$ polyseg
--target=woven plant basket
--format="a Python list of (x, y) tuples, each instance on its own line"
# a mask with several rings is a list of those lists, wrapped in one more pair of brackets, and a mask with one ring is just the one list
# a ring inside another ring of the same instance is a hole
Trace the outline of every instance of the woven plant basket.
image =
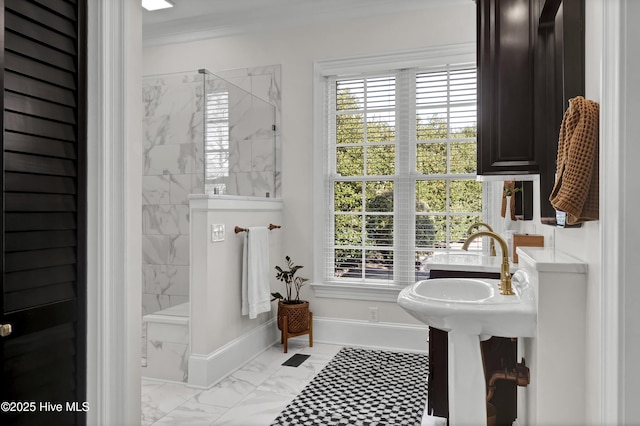
[(309, 302), (305, 301), (301, 301), (301, 303), (295, 304), (286, 304), (280, 301), (278, 303), (278, 329), (282, 330), (282, 318), (286, 316), (287, 318), (287, 328), (289, 333), (297, 333), (305, 331), (309, 329)]

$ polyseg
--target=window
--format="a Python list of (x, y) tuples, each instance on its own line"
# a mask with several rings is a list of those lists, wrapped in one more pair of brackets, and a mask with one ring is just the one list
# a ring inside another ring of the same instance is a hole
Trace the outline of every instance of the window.
[(230, 141), (229, 130), (229, 91), (220, 89), (206, 94), (205, 117), (205, 193), (214, 194), (224, 194), (227, 192), (225, 183), (226, 179), (229, 175), (229, 145)]
[[(483, 188), (481, 182), (476, 181), (476, 75), (475, 62), (457, 62), (379, 72), (339, 74), (323, 77), (324, 86), (323, 187), (325, 209), (322, 226), (323, 243), (321, 271), (324, 283), (371, 284), (402, 287), (428, 276), (423, 262), (433, 252), (460, 248), (471, 224), (482, 219)], [(481, 249), (481, 241), (476, 240), (475, 249)]]

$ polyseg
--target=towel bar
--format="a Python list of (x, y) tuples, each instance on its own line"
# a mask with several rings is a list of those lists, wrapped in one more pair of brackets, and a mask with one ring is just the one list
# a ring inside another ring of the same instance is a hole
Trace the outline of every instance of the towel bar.
[[(245, 232), (249, 232), (249, 229), (247, 228), (242, 228), (236, 225), (234, 229), (235, 233)], [(277, 229), (282, 227), (279, 225), (269, 224), (268, 227), (269, 230)]]

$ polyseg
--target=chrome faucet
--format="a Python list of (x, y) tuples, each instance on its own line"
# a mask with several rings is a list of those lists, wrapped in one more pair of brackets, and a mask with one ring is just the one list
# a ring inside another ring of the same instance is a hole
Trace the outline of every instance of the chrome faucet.
[(467, 238), (462, 247), (463, 250), (468, 250), (468, 247), (471, 241), (479, 237), (489, 237), (496, 240), (500, 244), (502, 255), (502, 260), (500, 277), (500, 294), (505, 295), (513, 295), (515, 294), (512, 289), (510, 269), (508, 254), (508, 247), (506, 241), (501, 236), (494, 232), (490, 231), (478, 231)]
[[(482, 226), (486, 227), (489, 231), (494, 232), (490, 225), (487, 224), (483, 222), (476, 222), (469, 227), (467, 231), (467, 235), (468, 233), (469, 235), (474, 228), (478, 228), (479, 231), (481, 226)], [(494, 240), (490, 238), (490, 256), (496, 256), (496, 252)]]

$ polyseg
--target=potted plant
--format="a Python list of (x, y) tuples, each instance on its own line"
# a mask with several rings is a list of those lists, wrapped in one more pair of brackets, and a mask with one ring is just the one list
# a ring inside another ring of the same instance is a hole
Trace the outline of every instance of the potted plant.
[(294, 264), (290, 257), (286, 255), (286, 268), (276, 266), (276, 278), (285, 283), (285, 296), (277, 292), (271, 293), (272, 301), (278, 299), (278, 328), (282, 331), (282, 318), (286, 316), (288, 333), (299, 333), (309, 329), (309, 301), (300, 300), (300, 290), (309, 279), (295, 275), (303, 266)]
[(501, 212), (501, 216), (505, 218), (504, 226), (506, 230), (510, 230), (512, 226), (512, 222), (516, 220), (515, 213), (515, 198), (513, 197), (517, 192), (521, 192), (523, 188), (515, 186), (515, 182), (511, 181), (505, 181), (503, 187), (503, 200)]
[(522, 191), (522, 188), (517, 187), (513, 187), (505, 186), (504, 189), (504, 197), (510, 197), (516, 193)]

